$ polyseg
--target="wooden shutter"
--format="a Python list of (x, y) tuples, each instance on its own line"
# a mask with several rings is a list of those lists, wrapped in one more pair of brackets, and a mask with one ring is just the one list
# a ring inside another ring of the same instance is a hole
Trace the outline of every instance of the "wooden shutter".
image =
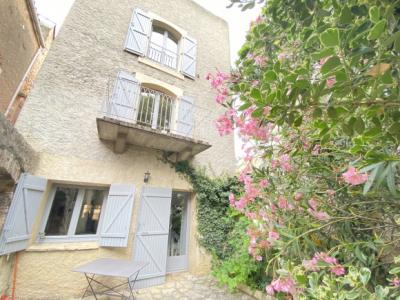
[(125, 49), (130, 52), (143, 56), (146, 54), (147, 50), (152, 26), (152, 22), (150, 17), (143, 11), (139, 9), (135, 9), (133, 12), (130, 23), (125, 43)]
[(46, 188), (47, 180), (44, 178), (34, 176), (27, 174), (22, 174), (18, 182), (3, 229), (0, 239), (0, 255), (8, 254), (14, 252), (26, 249), (32, 233), (32, 229), (42, 197)]
[(183, 95), (179, 100), (178, 107), (177, 131), (178, 134), (188, 137), (192, 137), (193, 135), (194, 121), (194, 107), (193, 102), (194, 102), (192, 97), (187, 96)]
[(168, 188), (163, 188), (145, 187), (142, 192), (141, 203), (141, 207), (138, 219), (138, 225), (136, 233), (134, 251), (134, 260), (147, 262), (149, 263), (140, 273), (135, 287), (141, 288), (164, 283), (165, 281), (167, 257), (169, 228), (172, 190)]
[(195, 78), (196, 74), (196, 64), (197, 48), (197, 44), (195, 40), (187, 36), (186, 36), (184, 37), (183, 37), (182, 66), (182, 73), (187, 76), (193, 79)]
[(140, 84), (138, 80), (131, 74), (121, 71), (117, 74), (117, 77), (110, 100), (108, 105), (106, 114), (109, 117), (124, 121), (135, 122), (136, 118), (136, 108), (138, 100), (140, 96)]
[(111, 185), (104, 212), (104, 217), (101, 230), (100, 239), (100, 245), (106, 247), (126, 247), (128, 242), (132, 212), (134, 200), (135, 187), (132, 185), (113, 184)]

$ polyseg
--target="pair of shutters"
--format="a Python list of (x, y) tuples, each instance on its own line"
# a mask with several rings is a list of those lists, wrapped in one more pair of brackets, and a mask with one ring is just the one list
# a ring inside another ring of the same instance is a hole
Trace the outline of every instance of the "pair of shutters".
[[(18, 182), (0, 238), (0, 255), (8, 254), (26, 249), (31, 238), (33, 225), (37, 215), (47, 183), (47, 179), (27, 174), (22, 174)], [(134, 199), (135, 188), (131, 185), (125, 185), (115, 184), (111, 186), (106, 204), (104, 208), (103, 222), (100, 233), (100, 245), (106, 247), (126, 247), (128, 243), (129, 232)]]
[[(163, 283), (165, 280), (167, 260), (167, 253), (169, 229), (172, 189), (165, 188), (143, 187), (141, 207), (138, 219), (138, 226), (136, 232), (134, 252), (133, 257), (134, 261), (144, 261), (149, 263), (141, 273), (136, 287), (145, 287)], [(22, 174), (18, 183), (0, 239), (0, 255), (8, 254), (26, 249), (32, 234), (32, 230), (47, 184), (47, 179), (27, 174)], [(128, 243), (135, 192), (135, 186), (124, 184), (113, 184), (110, 188), (108, 198), (104, 208), (103, 220), (100, 235), (100, 245), (104, 247), (127, 247)]]
[[(152, 29), (152, 19), (143, 11), (139, 9), (134, 9), (129, 26), (128, 32), (125, 43), (125, 49), (130, 52), (143, 56), (146, 56)], [(181, 71), (184, 75), (194, 79), (196, 75), (196, 67), (197, 45), (196, 40), (187, 36), (183, 36), (181, 43), (181, 63), (182, 61)]]
[[(141, 86), (139, 81), (131, 74), (121, 71), (118, 74), (117, 78), (107, 111), (110, 117), (116, 118), (128, 122), (135, 122), (137, 117), (137, 112), (138, 102), (140, 99), (140, 94)], [(175, 130), (177, 134), (187, 137), (193, 137), (194, 119), (194, 111), (193, 98), (184, 94), (175, 104), (178, 110)]]

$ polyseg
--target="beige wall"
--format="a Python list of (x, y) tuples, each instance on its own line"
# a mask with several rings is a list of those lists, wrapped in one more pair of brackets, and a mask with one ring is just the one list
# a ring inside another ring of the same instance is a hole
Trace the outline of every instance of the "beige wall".
[(23, 79), (40, 46), (36, 36), (33, 24), (29, 12), (26, 0), (2, 0), (0, 3), (0, 112), (5, 112), (15, 93), (20, 83)]
[[(110, 78), (114, 79), (119, 69), (141, 73), (181, 89), (195, 98), (197, 126), (195, 130), (195, 137), (201, 137), (212, 145), (210, 149), (195, 157), (194, 162), (197, 166), (205, 166), (211, 174), (231, 173), (235, 166), (233, 137), (220, 138), (214, 128), (213, 121), (221, 111), (214, 102), (214, 95), (204, 77), (208, 71), (219, 70), (228, 71), (230, 63), (228, 31), (226, 23), (189, 0), (117, 0), (76, 0), (74, 5), (49, 53), (17, 122), (17, 128), (40, 155), (34, 174), (48, 178), (51, 182), (58, 181), (95, 184), (132, 183), (136, 186), (135, 202), (128, 249), (110, 249), (100, 248), (95, 244), (76, 243), (72, 244), (37, 245), (34, 241), (28, 251), (20, 253), (16, 290), (18, 298), (34, 298), (64, 299), (68, 296), (78, 296), (85, 284), (83, 276), (69, 271), (75, 266), (98, 257), (120, 257), (129, 259), (131, 255), (144, 172), (151, 171), (150, 186), (163, 187), (189, 191), (192, 187), (167, 165), (160, 161), (161, 152), (132, 146), (123, 154), (114, 154), (112, 145), (99, 141), (96, 125), (96, 117), (106, 96), (107, 84)], [(122, 50), (132, 10), (136, 7), (150, 11), (188, 31), (198, 42), (197, 72), (200, 76), (195, 80), (181, 79), (139, 62), (136, 56)], [(203, 272), (209, 269), (209, 259), (198, 246), (195, 227), (195, 199), (191, 206), (190, 259), (189, 271)], [(41, 221), (47, 199), (45, 196), (36, 223), (35, 234)]]

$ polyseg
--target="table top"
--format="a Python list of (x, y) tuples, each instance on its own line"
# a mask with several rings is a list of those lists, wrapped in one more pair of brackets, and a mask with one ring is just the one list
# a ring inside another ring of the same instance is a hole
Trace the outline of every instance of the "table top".
[(76, 272), (85, 273), (115, 277), (123, 277), (128, 278), (130, 277), (145, 267), (149, 263), (145, 262), (141, 262), (125, 260), (105, 258), (101, 258), (103, 259), (98, 259), (74, 268), (72, 271)]

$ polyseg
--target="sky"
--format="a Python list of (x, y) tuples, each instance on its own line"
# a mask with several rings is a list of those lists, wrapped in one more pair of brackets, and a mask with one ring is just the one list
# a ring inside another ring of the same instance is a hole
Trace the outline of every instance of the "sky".
[[(228, 8), (225, 7), (230, 3), (229, 0), (192, 0), (195, 2), (204, 7), (216, 15), (226, 20), (229, 24), (230, 36), (231, 62), (233, 65), (237, 57), (237, 53), (243, 43), (244, 43), (247, 30), (251, 21), (256, 19), (260, 12), (260, 6), (257, 6), (253, 9), (242, 12), (238, 7)], [(58, 32), (74, 1), (75, 0), (35, 0), (36, 7), (40, 18), (56, 24), (56, 33)], [(244, 155), (241, 149), (241, 143), (239, 138), (235, 135), (235, 150), (237, 158), (239, 158)]]

